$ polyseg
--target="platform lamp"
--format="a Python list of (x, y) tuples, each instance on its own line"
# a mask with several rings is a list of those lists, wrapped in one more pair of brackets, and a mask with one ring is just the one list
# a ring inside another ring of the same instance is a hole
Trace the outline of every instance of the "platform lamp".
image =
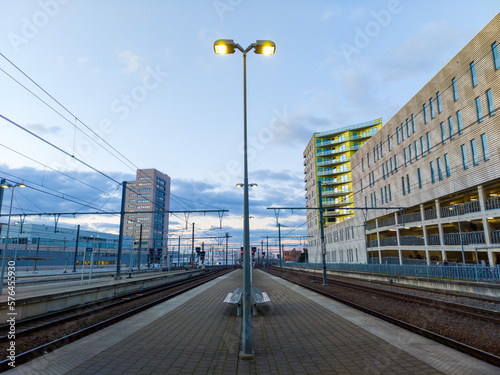
[(0, 295), (2, 295), (3, 282), (4, 278), (5, 264), (9, 240), (10, 228), (11, 219), (14, 193), (16, 187), (20, 187), (22, 188), (27, 186), (21, 183), (17, 183), (12, 185), (5, 182), (3, 182), (1, 186), (2, 189), (12, 188), (10, 207), (9, 214), (5, 244), (2, 258), (2, 262), (0, 280)]
[(220, 39), (214, 42), (214, 50), (216, 54), (233, 54), (237, 48), (243, 55), (243, 94), (244, 116), (244, 180), (243, 184), (244, 190), (244, 230), (243, 245), (244, 249), (243, 262), (243, 311), (242, 334), (242, 351), (239, 357), (250, 359), (254, 356), (253, 347), (251, 316), (251, 272), (250, 265), (251, 259), (249, 245), (249, 222), (248, 173), (247, 142), (247, 109), (246, 86), (246, 59), (247, 53), (253, 49), (256, 54), (271, 55), (275, 53), (276, 46), (274, 42), (267, 40), (258, 40), (250, 45), (245, 49), (231, 39)]

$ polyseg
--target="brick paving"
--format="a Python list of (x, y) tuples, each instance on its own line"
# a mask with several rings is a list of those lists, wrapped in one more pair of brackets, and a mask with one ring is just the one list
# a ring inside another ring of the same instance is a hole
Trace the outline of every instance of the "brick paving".
[(78, 374), (82, 375), (107, 374), (331, 374), (495, 374), (498, 369), (434, 343), (426, 341), (398, 328), (336, 303), (277, 278), (258, 271), (253, 271), (253, 285), (268, 293), (272, 301), (259, 307), (258, 316), (252, 318), (255, 358), (251, 360), (239, 360), (241, 317), (236, 317), (236, 306), (223, 303), (226, 294), (241, 286), (242, 270), (238, 270), (209, 284), (178, 298), (177, 302), (168, 302), (85, 338), (51, 353), (14, 370), (11, 374)]

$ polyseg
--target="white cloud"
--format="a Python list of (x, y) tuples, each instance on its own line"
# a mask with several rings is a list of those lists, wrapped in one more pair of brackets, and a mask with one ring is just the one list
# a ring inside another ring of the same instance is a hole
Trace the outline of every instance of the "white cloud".
[(332, 18), (333, 17), (338, 16), (343, 13), (341, 7), (334, 4), (329, 7), (329, 9), (324, 12), (323, 13), (321, 17), (322, 20), (328, 20)]
[(138, 70), (140, 66), (140, 62), (144, 59), (138, 55), (134, 55), (131, 51), (127, 50), (123, 50), (119, 55), (120, 60), (126, 65), (120, 71), (126, 74), (130, 74)]
[(88, 57), (90, 56), (83, 56), (79, 58), (78, 57), (77, 62), (80, 64), (84, 64), (88, 62), (90, 58)]

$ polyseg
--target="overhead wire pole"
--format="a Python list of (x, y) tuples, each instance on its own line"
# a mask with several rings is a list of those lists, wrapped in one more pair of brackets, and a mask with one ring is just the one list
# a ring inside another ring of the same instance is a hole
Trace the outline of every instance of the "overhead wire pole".
[(124, 227), (125, 209), (126, 189), (127, 181), (123, 181), (122, 184), (122, 198), (120, 216), (120, 222), (119, 235), (118, 244), (117, 263), (117, 267), (116, 272), (115, 279), (120, 279), (121, 267), (121, 258), (123, 242), (123, 231)]

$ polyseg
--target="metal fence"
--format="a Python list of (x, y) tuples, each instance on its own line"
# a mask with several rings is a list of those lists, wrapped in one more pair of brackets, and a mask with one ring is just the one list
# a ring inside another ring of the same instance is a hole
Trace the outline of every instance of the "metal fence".
[[(359, 272), (364, 272), (410, 276), (434, 278), (446, 279), (479, 281), (496, 282), (500, 282), (500, 266), (493, 267), (477, 265), (473, 265), (461, 266), (457, 265), (449, 266), (442, 266), (430, 265), (432, 266), (410, 265), (382, 264), (366, 264), (330, 263), (326, 265), (327, 269), (332, 269)], [(320, 269), (322, 268), (322, 264), (318, 263), (297, 263), (296, 266), (306, 267)]]

